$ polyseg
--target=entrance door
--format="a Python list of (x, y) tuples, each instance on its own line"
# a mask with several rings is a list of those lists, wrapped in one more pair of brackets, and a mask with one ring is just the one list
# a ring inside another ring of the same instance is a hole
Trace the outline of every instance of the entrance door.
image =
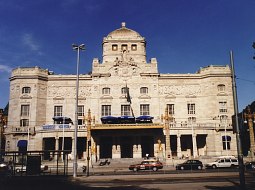
[(101, 137), (100, 140), (100, 159), (105, 158), (112, 158), (112, 137)]
[(83, 151), (84, 153), (87, 147), (86, 146), (86, 138), (82, 137), (78, 137), (77, 142), (77, 153), (78, 159), (82, 159), (83, 157)]
[(120, 138), (121, 154), (121, 158), (133, 158), (133, 142), (131, 137), (127, 137), (125, 136)]
[[(55, 150), (55, 138), (45, 138), (43, 139), (43, 143), (44, 147), (43, 145), (43, 150), (46, 150), (46, 151), (44, 154), (44, 155), (43, 159), (45, 160), (49, 160), (51, 156), (50, 154), (51, 153), (47, 151), (48, 150)], [(54, 156), (53, 154), (52, 156)]]
[(154, 157), (154, 138), (151, 136), (143, 136), (141, 139), (142, 153), (142, 157), (146, 157), (147, 154), (149, 154), (149, 157)]

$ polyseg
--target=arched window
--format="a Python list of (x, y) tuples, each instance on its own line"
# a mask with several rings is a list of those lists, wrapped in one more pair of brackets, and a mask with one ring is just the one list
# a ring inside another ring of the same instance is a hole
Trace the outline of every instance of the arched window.
[(228, 116), (226, 115), (220, 115), (220, 122), (223, 124), (227, 124), (227, 122)]
[(31, 88), (29, 87), (23, 87), (22, 90), (22, 94), (29, 94), (31, 92)]

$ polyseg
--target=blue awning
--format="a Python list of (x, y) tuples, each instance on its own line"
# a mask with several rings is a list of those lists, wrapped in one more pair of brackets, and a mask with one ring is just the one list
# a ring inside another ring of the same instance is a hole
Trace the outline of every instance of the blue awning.
[(134, 119), (136, 117), (130, 116), (121, 116), (117, 118), (121, 119)]
[(19, 140), (17, 144), (17, 147), (27, 147), (27, 140)]
[(138, 117), (135, 119), (144, 120), (149, 120), (154, 119), (154, 117), (146, 115), (143, 115)]
[(71, 118), (62, 116), (56, 116), (52, 118), (54, 121), (61, 121), (65, 120), (68, 121), (72, 121)]

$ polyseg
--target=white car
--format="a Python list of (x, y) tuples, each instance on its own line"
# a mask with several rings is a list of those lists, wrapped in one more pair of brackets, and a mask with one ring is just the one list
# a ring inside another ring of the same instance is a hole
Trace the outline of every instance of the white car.
[(225, 157), (219, 157), (216, 161), (209, 163), (208, 163), (204, 166), (207, 168), (214, 168), (212, 169), (219, 168), (232, 168), (237, 167), (239, 166), (238, 161), (238, 159), (232, 156), (228, 157), (224, 156)]
[[(23, 165), (16, 165), (15, 168), (16, 173), (25, 172), (26, 172), (26, 165), (21, 166)], [(41, 172), (48, 170), (48, 166), (46, 165), (41, 165), (40, 168), (41, 168)]]

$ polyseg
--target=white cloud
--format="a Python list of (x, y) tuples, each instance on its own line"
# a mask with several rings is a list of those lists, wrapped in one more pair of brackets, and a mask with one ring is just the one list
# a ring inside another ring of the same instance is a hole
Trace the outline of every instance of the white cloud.
[(22, 38), (22, 40), (24, 44), (25, 45), (29, 47), (32, 51), (38, 51), (40, 48), (36, 41), (34, 40), (32, 35), (30, 34), (24, 34)]
[(0, 72), (4, 72), (11, 73), (12, 69), (11, 67), (5, 65), (1, 65), (0, 63)]

